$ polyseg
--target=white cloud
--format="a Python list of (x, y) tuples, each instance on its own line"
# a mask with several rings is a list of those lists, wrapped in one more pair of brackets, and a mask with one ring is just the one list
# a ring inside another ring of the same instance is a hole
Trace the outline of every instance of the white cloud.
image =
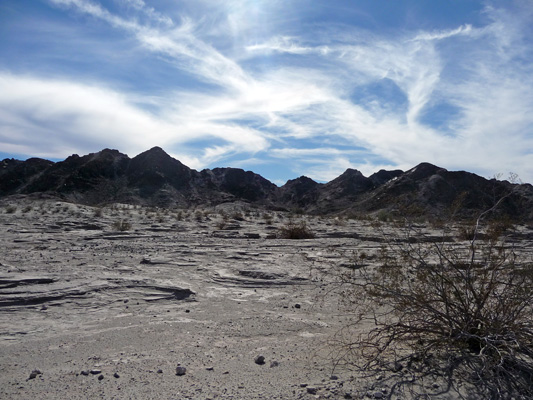
[[(256, 152), (265, 148), (268, 144), (259, 133), (249, 128), (211, 122), (168, 120), (147, 112), (129, 103), (127, 95), (99, 87), (55, 80), (50, 80), (7, 74), (0, 74), (0, 143), (4, 151), (16, 151), (22, 148), (32, 149), (28, 154), (51, 157), (65, 157), (65, 148), (72, 149), (87, 147), (97, 151), (103, 146), (116, 148), (131, 154), (136, 154), (155, 145), (168, 147), (202, 138), (206, 139), (216, 137), (227, 142), (228, 146), (222, 147), (228, 151)], [(205, 161), (212, 159), (213, 155), (208, 153)], [(18, 141), (17, 147), (12, 143), (14, 137)]]
[[(187, 154), (178, 153), (181, 160), (192, 167), (201, 168), (231, 156), (246, 159), (267, 150), (273, 158), (286, 157), (289, 168), (305, 170), (314, 179), (325, 180), (351, 166), (368, 174), (384, 166), (407, 168), (425, 160), (450, 168), (497, 172), (516, 165), (515, 171), (528, 180), (533, 178), (532, 144), (533, 75), (530, 61), (532, 52), (527, 29), (531, 14), (486, 8), (490, 23), (484, 26), (463, 25), (440, 31), (403, 32), (395, 36), (379, 35), (332, 25), (327, 30), (298, 34), (298, 30), (272, 31), (257, 22), (273, 17), (284, 2), (234, 0), (222, 3), (202, 0), (203, 6), (214, 10), (215, 17), (196, 18), (179, 15), (179, 24), (139, 0), (120, 0), (145, 18), (114, 15), (95, 0), (50, 0), (53, 4), (71, 8), (105, 22), (136, 40), (146, 52), (160, 57), (180, 74), (184, 72), (205, 85), (205, 89), (174, 91), (170, 81), (168, 93), (161, 93), (153, 114), (131, 103), (133, 96), (138, 104), (145, 102), (143, 95), (123, 93), (93, 85), (75, 83), (74, 79), (48, 80), (37, 77), (2, 74), (0, 82), (5, 88), (0, 95), (3, 145), (31, 147), (31, 130), (53, 138), (56, 153), (69, 142), (73, 149), (76, 143), (116, 143), (116, 147), (142, 150), (156, 144), (174, 149), (181, 145), (212, 137), (216, 142)], [(427, 116), (428, 109), (441, 103), (454, 107), (458, 111), (446, 121), (452, 132), (440, 132)], [(389, 99), (378, 92), (369, 102), (358, 102), (357, 95), (384, 80), (393, 82), (398, 92)], [(358, 149), (353, 152), (335, 149), (340, 144)], [(280, 27), (282, 18), (277, 18), (270, 26)], [(22, 140), (12, 140), (15, 134)]]

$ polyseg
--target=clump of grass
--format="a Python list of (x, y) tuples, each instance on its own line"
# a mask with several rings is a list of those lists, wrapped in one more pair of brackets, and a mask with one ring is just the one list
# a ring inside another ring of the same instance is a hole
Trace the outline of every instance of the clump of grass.
[(389, 212), (385, 210), (381, 210), (377, 213), (376, 217), (379, 222), (388, 222), (392, 220), (392, 216), (391, 216), (390, 212)]
[(245, 219), (244, 215), (240, 212), (236, 211), (231, 216), (232, 219), (238, 221), (244, 221)]
[(475, 238), (476, 230), (475, 226), (471, 225), (463, 225), (458, 228), (458, 233), (457, 235), (460, 240), (471, 241)]
[(204, 213), (202, 211), (198, 210), (195, 213), (195, 218), (197, 222), (202, 222), (204, 218)]
[(267, 225), (272, 225), (273, 221), (272, 215), (268, 213), (263, 213), (262, 217)]
[(122, 231), (121, 232), (130, 230), (132, 227), (131, 223), (130, 223), (127, 221), (120, 219), (122, 220), (116, 220), (113, 224), (113, 228), (118, 231)]
[(294, 220), (289, 220), (289, 222), (280, 228), (279, 231), (278, 237), (285, 239), (311, 239), (315, 237), (314, 233), (311, 230), (308, 226), (306, 222), (302, 220), (298, 222), (292, 221)]

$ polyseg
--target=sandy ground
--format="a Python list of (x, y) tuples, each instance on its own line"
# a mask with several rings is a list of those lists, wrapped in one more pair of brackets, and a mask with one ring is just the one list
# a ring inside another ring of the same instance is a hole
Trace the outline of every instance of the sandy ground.
[[(317, 237), (309, 240), (275, 239), (276, 230), (287, 223), (287, 214), (247, 209), (244, 205), (231, 205), (210, 209), (169, 211), (119, 205), (100, 209), (55, 201), (18, 198), (0, 203), (0, 399), (306, 399), (383, 398), (389, 388), (383, 383), (366, 380), (347, 370), (333, 370), (327, 341), (347, 320), (339, 313), (338, 300), (333, 296), (322, 296), (329, 288), (312, 277), (312, 267), (345, 263), (353, 250), (371, 253), (380, 247), (373, 224), (367, 221), (350, 221), (305, 217)], [(119, 231), (120, 221), (131, 225), (128, 230)], [(178, 365), (186, 369), (184, 376), (176, 374)], [(256, 358), (264, 355), (264, 363), (258, 365)]]

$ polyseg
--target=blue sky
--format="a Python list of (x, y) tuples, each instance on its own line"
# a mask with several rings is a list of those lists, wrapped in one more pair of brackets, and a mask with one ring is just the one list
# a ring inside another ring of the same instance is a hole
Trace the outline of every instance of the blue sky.
[(533, 182), (533, 1), (411, 0), (1, 0), (0, 5), (0, 156), (24, 159), (34, 156), (58, 160), (75, 153), (84, 154), (114, 147), (132, 157), (157, 145), (193, 169), (233, 166), (257, 172), (278, 185), (303, 174), (319, 181), (329, 181), (351, 167), (368, 175), (381, 169), (407, 169), (425, 161), (453, 170), (466, 170), (488, 177), (515, 171), (524, 182)]

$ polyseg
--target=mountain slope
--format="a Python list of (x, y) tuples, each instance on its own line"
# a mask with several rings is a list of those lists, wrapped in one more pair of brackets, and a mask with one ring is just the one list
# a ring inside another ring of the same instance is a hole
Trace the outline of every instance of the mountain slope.
[(498, 209), (515, 218), (533, 219), (533, 186), (527, 184), (515, 185), (505, 181), (489, 180), (465, 171), (450, 171), (428, 163), (422, 163), (406, 172), (381, 170), (367, 178), (357, 170), (349, 169), (332, 181), (322, 184), (304, 176), (290, 180), (280, 188), (258, 174), (235, 168), (216, 168), (199, 172), (188, 167), (170, 156), (161, 147), (155, 147), (138, 155), (132, 159), (116, 150), (107, 149), (83, 156), (73, 155), (63, 161), (55, 163), (47, 160), (32, 158), (25, 161), (6, 159), (0, 162), (0, 197), (16, 194), (47, 193), (72, 201), (89, 204), (120, 202), (170, 207), (175, 206), (213, 205), (226, 202), (241, 201), (271, 208), (302, 211), (317, 214), (362, 214), (383, 211), (401, 216), (411, 215), (468, 217), (492, 207), (498, 199), (509, 194)]

